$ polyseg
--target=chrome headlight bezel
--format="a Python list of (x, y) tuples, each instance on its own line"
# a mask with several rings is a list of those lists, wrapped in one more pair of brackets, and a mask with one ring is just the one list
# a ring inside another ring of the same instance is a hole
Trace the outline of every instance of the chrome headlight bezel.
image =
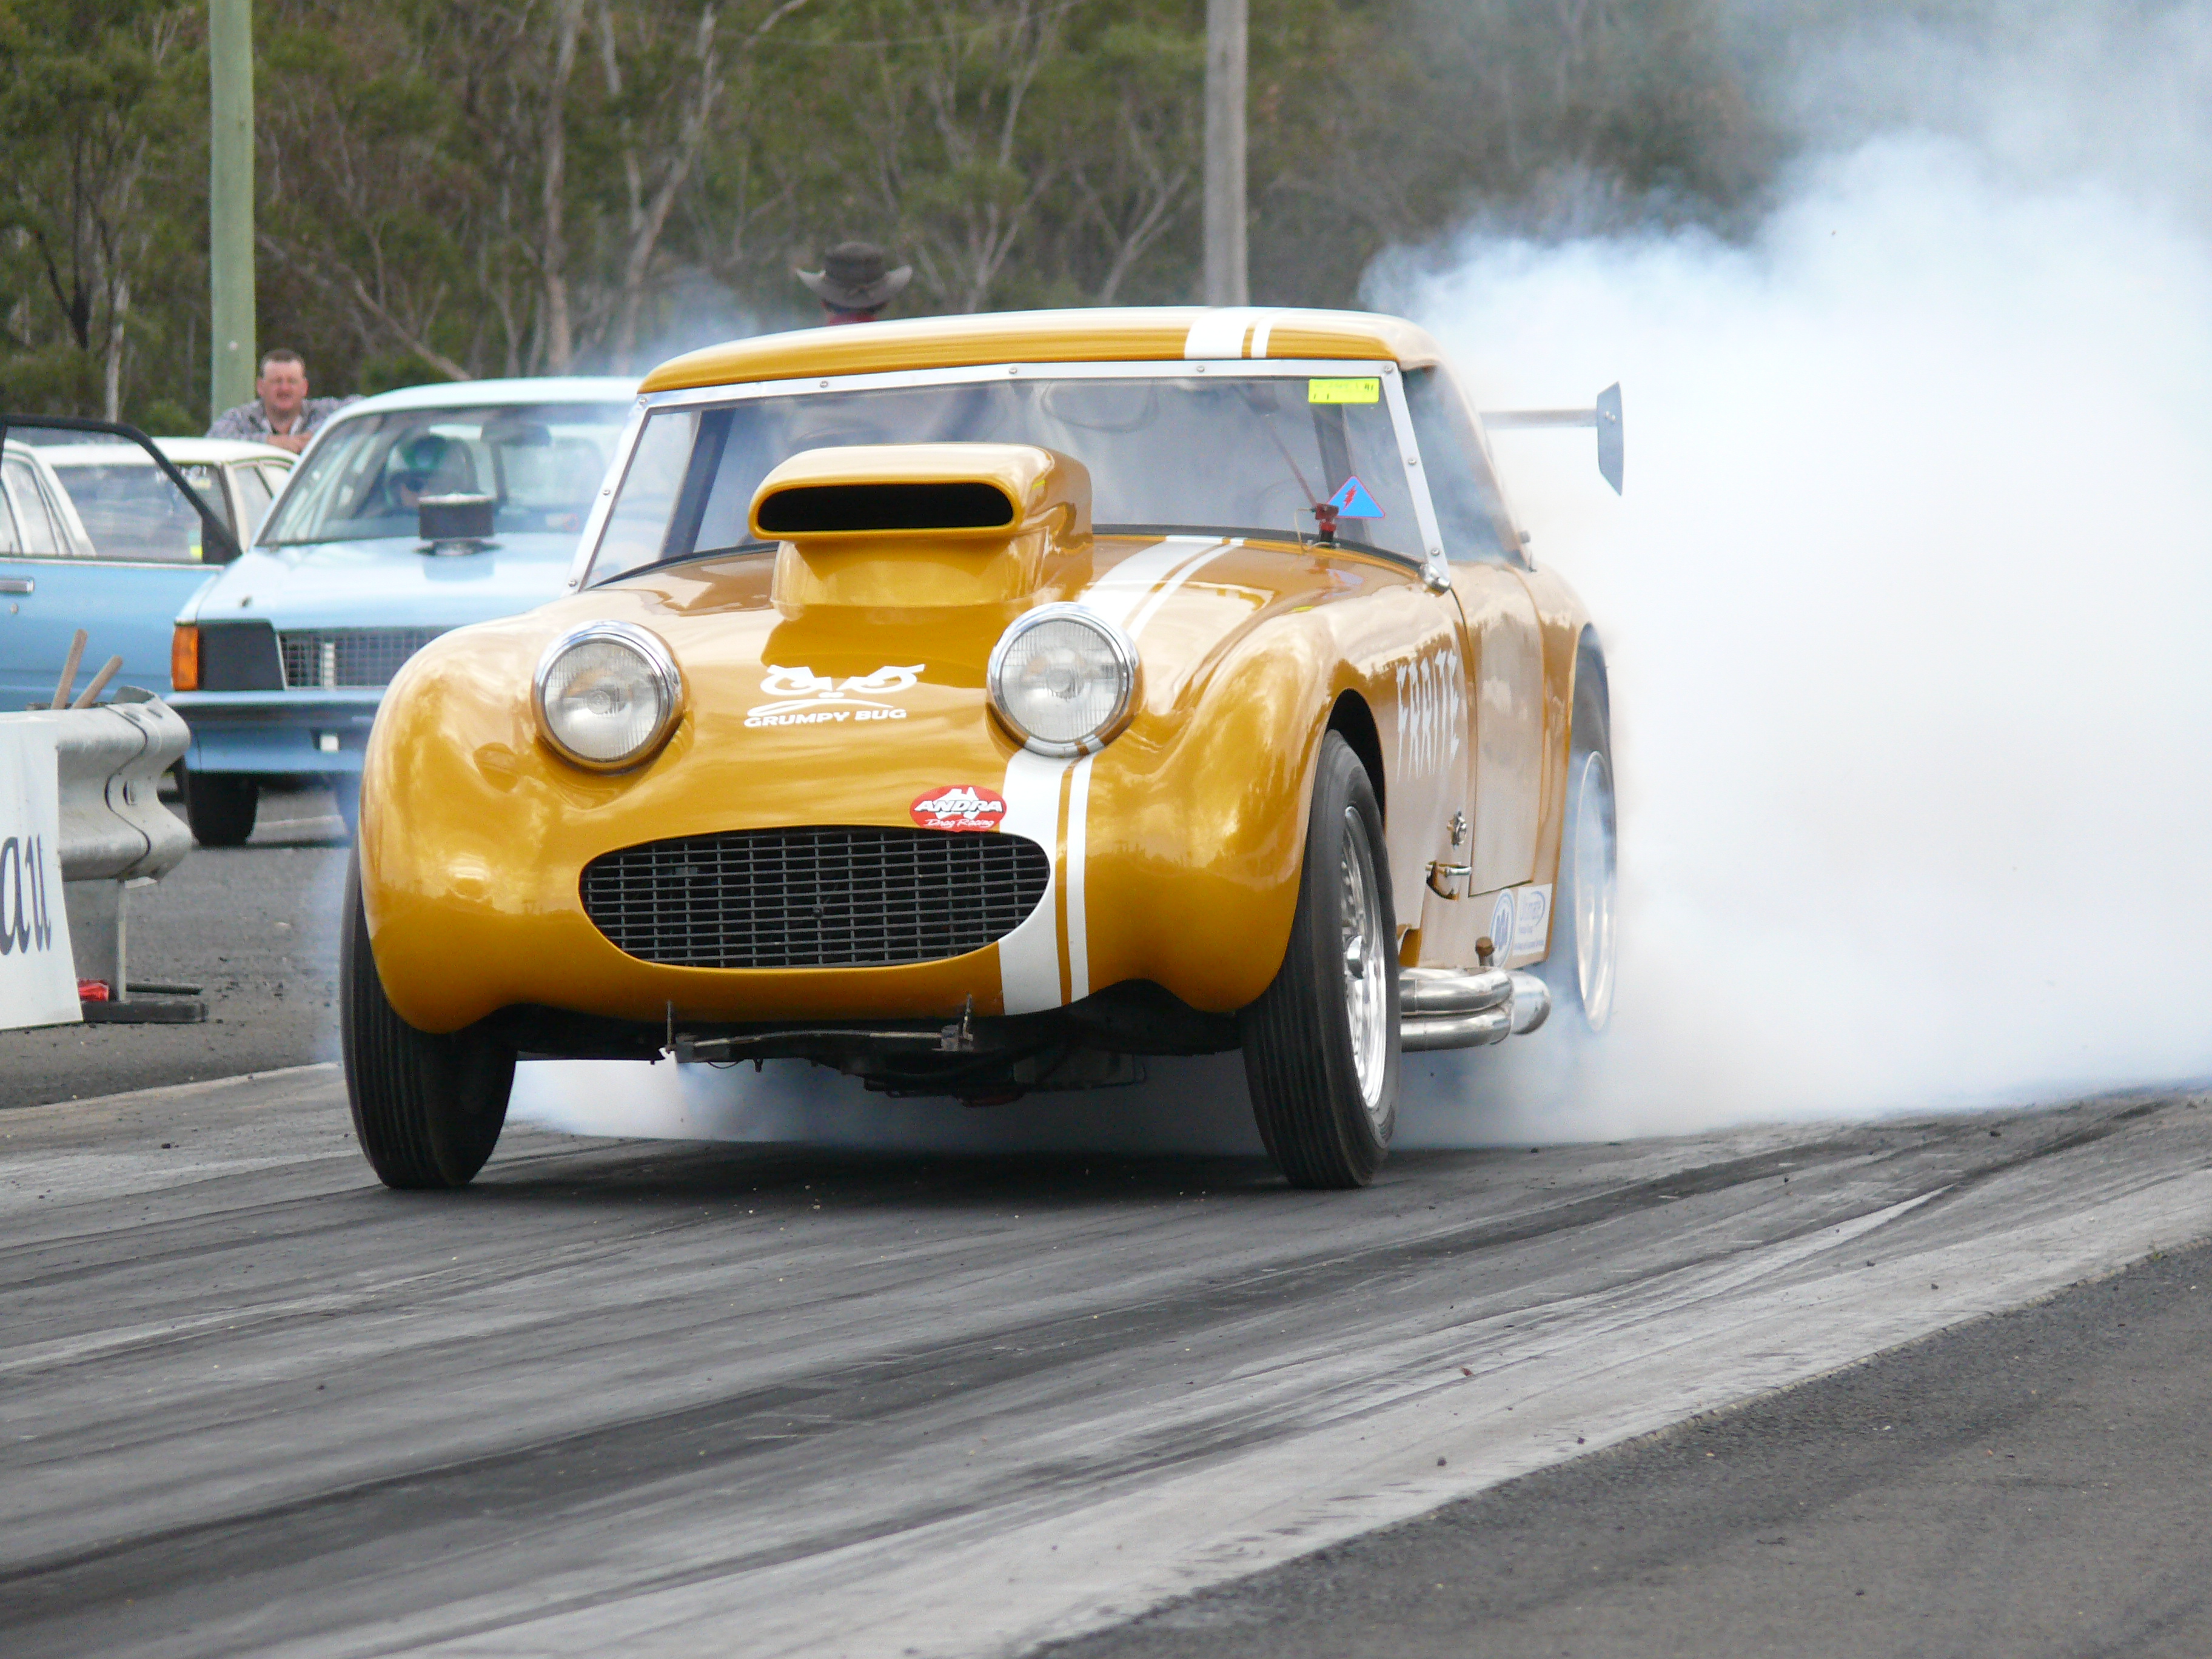
[[(1068, 759), (1097, 752), (1127, 727), (1135, 711), (1141, 672), (1140, 661), (1133, 639), (1114, 623), (1079, 603), (1056, 603), (1036, 607), (1013, 621), (1000, 636), (988, 659), (986, 680), (987, 696), (994, 717), (1029, 750), (1051, 758)], [(1076, 621), (1093, 630), (1106, 644), (1119, 672), (1118, 696), (1109, 715), (1080, 738), (1064, 741), (1041, 737), (1028, 731), (1009, 710), (1001, 692), (1001, 678), (1012, 650), (1025, 635), (1047, 623)]]
[[(684, 703), (683, 678), (666, 645), (652, 631), (630, 623), (602, 620), (568, 629), (550, 642), (540, 657), (532, 678), (532, 702), (538, 733), (546, 744), (570, 763), (595, 772), (617, 773), (640, 766), (659, 751), (682, 716)], [(561, 738), (549, 712), (546, 699), (548, 679), (562, 658), (580, 645), (596, 641), (614, 641), (635, 652), (643, 662), (660, 702), (659, 713), (647, 738), (617, 758), (607, 759), (580, 754)]]

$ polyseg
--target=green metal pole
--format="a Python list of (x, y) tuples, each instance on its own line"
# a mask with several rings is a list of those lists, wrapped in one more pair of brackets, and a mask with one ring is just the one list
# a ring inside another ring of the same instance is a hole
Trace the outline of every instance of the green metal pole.
[(1248, 0), (1207, 0), (1207, 48), (1205, 88), (1203, 239), (1205, 303), (1210, 306), (1244, 306), (1249, 303), (1247, 186)]
[(211, 408), (216, 414), (252, 398), (257, 368), (254, 242), (252, 0), (210, 0), (210, 55), (211, 107), (210, 223)]

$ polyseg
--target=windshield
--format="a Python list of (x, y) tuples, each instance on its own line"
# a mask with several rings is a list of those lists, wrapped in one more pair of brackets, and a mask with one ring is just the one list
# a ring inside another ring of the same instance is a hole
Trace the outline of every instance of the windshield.
[(394, 410), (346, 419), (329, 429), (289, 482), (258, 543), (265, 546), (417, 536), (417, 503), (424, 495), (489, 495), (495, 499), (494, 533), (574, 533), (582, 528), (629, 409), (626, 404), (555, 404)]
[(1379, 375), (1351, 363), (1327, 378), (1279, 374), (1001, 378), (919, 386), (781, 395), (653, 412), (633, 453), (592, 566), (592, 580), (602, 581), (649, 563), (738, 546), (750, 540), (748, 512), (760, 482), (776, 464), (809, 448), (938, 441), (1022, 442), (1050, 448), (1079, 459), (1091, 471), (1095, 526), (1314, 535), (1316, 503), (1342, 501), (1338, 539), (1418, 559), (1422, 546), (1401, 447)]
[[(119, 444), (115, 460), (88, 463), (74, 461), (55, 465), (54, 474), (70, 497), (98, 558), (131, 562), (195, 562), (204, 558), (203, 523), (198, 513), (149, 459)], [(222, 495), (210, 467), (182, 465), (178, 469), (210, 504), (220, 505)]]

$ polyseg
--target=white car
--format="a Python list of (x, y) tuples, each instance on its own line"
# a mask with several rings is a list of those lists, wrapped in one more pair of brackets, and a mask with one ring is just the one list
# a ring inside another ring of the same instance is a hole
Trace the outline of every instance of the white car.
[[(152, 527), (174, 511), (173, 495), (144, 451), (122, 442), (46, 446), (40, 455), (67, 490), (100, 558), (142, 558), (155, 562), (201, 561), (179, 552), (181, 547), (198, 548), (197, 523), (179, 519), (187, 539), (180, 544), (154, 537)], [(297, 458), (276, 447), (238, 441), (158, 437), (152, 441), (220, 514), (241, 546), (250, 544)]]

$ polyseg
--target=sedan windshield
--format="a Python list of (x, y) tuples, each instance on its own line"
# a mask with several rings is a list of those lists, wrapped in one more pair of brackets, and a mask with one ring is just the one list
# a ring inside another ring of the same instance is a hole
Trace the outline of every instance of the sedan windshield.
[(326, 433), (289, 483), (258, 542), (265, 546), (417, 536), (417, 504), (425, 496), (487, 495), (495, 501), (494, 533), (575, 533), (582, 527), (629, 407), (621, 404), (556, 404), (396, 410), (346, 419)]
[(1338, 539), (1418, 559), (1422, 545), (1406, 469), (1379, 374), (1349, 364), (1326, 379), (1276, 374), (1014, 378), (770, 396), (715, 405), (660, 409), (649, 416), (627, 469), (591, 570), (600, 581), (647, 564), (744, 545), (752, 537), (747, 521), (753, 496), (769, 471), (791, 456), (812, 448), (933, 441), (1031, 443), (1074, 457), (1090, 470), (1097, 526), (1313, 536), (1318, 503), (1342, 501)]

